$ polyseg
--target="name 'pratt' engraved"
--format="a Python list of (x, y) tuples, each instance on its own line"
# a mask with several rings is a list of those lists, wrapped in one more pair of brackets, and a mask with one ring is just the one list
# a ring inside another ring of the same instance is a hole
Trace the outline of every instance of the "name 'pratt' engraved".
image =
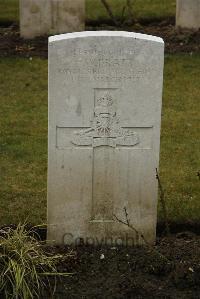
[(118, 58), (116, 59), (112, 58), (106, 59), (108, 58), (99, 58), (98, 60), (91, 57), (85, 57), (84, 59), (85, 65), (84, 70), (81, 65), (82, 60), (78, 60), (73, 63), (70, 60), (70, 58), (66, 61), (62, 63), (62, 67), (57, 70), (58, 72), (67, 76), (67, 80), (72, 80), (72, 81), (84, 79), (86, 76), (90, 76), (90, 80), (98, 81), (100, 80), (105, 81), (136, 80), (140, 79), (142, 76), (147, 75), (152, 71), (146, 66), (142, 70), (140, 64), (136, 65), (135, 61), (131, 58), (131, 59)]
[(75, 131), (73, 137), (71, 141), (72, 144), (80, 146), (90, 146), (94, 147), (105, 146), (113, 147), (120, 146), (133, 146), (139, 143), (139, 137), (137, 133), (129, 129), (125, 129), (120, 126), (120, 121), (116, 114), (114, 106), (114, 101), (109, 91), (106, 91), (101, 97), (97, 98), (96, 105), (94, 109), (94, 118), (93, 123), (91, 128), (84, 130), (78, 131), (80, 132)]

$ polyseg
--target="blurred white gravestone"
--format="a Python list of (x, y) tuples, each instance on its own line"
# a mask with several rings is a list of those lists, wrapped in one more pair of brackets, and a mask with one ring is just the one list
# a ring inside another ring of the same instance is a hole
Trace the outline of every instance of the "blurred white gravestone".
[(176, 11), (176, 26), (178, 27), (195, 29), (199, 29), (200, 27), (200, 0), (177, 0)]
[(116, 221), (115, 216), (125, 221), (125, 207), (132, 225), (152, 244), (155, 240), (157, 205), (157, 183), (155, 174), (159, 164), (160, 129), (163, 74), (164, 42), (161, 38), (134, 33), (122, 32), (101, 31), (76, 33), (54, 36), (49, 38), (49, 119), (48, 184), (48, 240), (58, 243), (77, 243), (80, 238), (93, 244), (105, 243), (142, 244), (143, 240), (128, 227)]
[(33, 38), (37, 36), (52, 34), (64, 33), (69, 32), (80, 31), (84, 30), (85, 24), (85, 0), (26, 0), (20, 0), (20, 33), (22, 37), (27, 38)]

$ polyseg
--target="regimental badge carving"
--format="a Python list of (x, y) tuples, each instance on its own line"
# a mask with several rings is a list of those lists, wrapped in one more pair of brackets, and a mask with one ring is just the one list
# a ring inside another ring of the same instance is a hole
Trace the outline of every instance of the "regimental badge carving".
[(120, 126), (120, 121), (116, 114), (115, 101), (111, 91), (109, 89), (105, 89), (102, 94), (97, 97), (95, 103), (94, 113), (94, 117), (91, 128), (86, 129), (79, 131), (75, 131), (72, 138), (71, 143), (75, 145), (82, 146), (90, 146), (94, 147), (103, 146), (108, 146), (112, 147), (121, 146), (133, 146), (139, 143), (139, 138), (138, 134), (130, 129), (125, 129)]

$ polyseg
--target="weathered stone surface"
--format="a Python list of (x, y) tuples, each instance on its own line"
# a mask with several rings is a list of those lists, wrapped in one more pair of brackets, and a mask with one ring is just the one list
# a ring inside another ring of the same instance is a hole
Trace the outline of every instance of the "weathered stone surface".
[(123, 32), (98, 31), (100, 32), (86, 32), (54, 36), (49, 38), (49, 141), (48, 164), (48, 239), (57, 243), (77, 242), (78, 237), (95, 244), (102, 242), (108, 243), (139, 244), (143, 243), (142, 238), (129, 228), (116, 220), (114, 215), (125, 221), (124, 206), (126, 209), (131, 223), (149, 242), (153, 243), (155, 239), (157, 202), (157, 183), (155, 174), (159, 164), (160, 127), (162, 94), (164, 43), (160, 38), (139, 34)]
[(176, 26), (178, 27), (195, 29), (199, 29), (200, 27), (200, 0), (177, 0), (176, 13)]
[(85, 18), (85, 0), (78, 0), (74, 1), (70, 0), (20, 0), (20, 32), (22, 37), (27, 38), (33, 38), (37, 36), (52, 34), (64, 33), (69, 32), (80, 31), (84, 30)]

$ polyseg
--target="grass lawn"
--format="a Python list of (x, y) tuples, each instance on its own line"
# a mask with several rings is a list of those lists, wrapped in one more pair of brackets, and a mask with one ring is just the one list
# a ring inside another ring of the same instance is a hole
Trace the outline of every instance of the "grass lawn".
[[(26, 59), (5, 58), (0, 60), (0, 68), (5, 71), (0, 73), (0, 131), (1, 136), (0, 149), (0, 192), (1, 196), (0, 207), (0, 224), (16, 223), (27, 219), (35, 225), (46, 221), (46, 181), (47, 159), (47, 60), (36, 58), (32, 60)], [(200, 55), (193, 56), (185, 55), (166, 56), (165, 65), (164, 90), (162, 125), (160, 173), (166, 192), (170, 220), (181, 221), (199, 221), (200, 205), (200, 182), (197, 175), (200, 159), (200, 127), (199, 123), (200, 115), (199, 107), (200, 97), (199, 91), (200, 81)], [(163, 218), (159, 207), (159, 220)]]
[(0, 0), (0, 24), (6, 22), (11, 22), (9, 21), (18, 22), (19, 18), (19, 0)]
[[(175, 15), (176, 0), (133, 0), (133, 11), (136, 18), (161, 18), (173, 16)], [(19, 0), (0, 0), (0, 23), (4, 22), (13, 21), (18, 22), (19, 18)], [(86, 15), (87, 19), (93, 20), (102, 19), (108, 18), (108, 14), (104, 7), (101, 3), (101, 0), (86, 0)], [(113, 9), (114, 16), (120, 17), (121, 15), (122, 9), (126, 0), (108, 0), (108, 2)]]
[(33, 61), (22, 59), (1, 59), (0, 64), (4, 71), (0, 75), (0, 101), (1, 105), (0, 114), (1, 123), (0, 128), (1, 135), (0, 150), (1, 155), (0, 160), (0, 186), (1, 190), (0, 213), (0, 223), (14, 222), (15, 223), (27, 218), (34, 223), (40, 223), (45, 220), (46, 198), (46, 178), (47, 146), (47, 60), (34, 59)]
[(164, 94), (162, 120), (161, 153), (161, 157), (160, 170), (164, 185), (167, 191), (166, 193), (170, 219), (181, 221), (199, 221), (200, 209), (200, 181), (197, 176), (197, 173), (200, 169), (200, 111), (199, 107), (200, 99), (200, 55), (192, 57), (188, 55), (176, 55), (166, 57), (165, 61)]

